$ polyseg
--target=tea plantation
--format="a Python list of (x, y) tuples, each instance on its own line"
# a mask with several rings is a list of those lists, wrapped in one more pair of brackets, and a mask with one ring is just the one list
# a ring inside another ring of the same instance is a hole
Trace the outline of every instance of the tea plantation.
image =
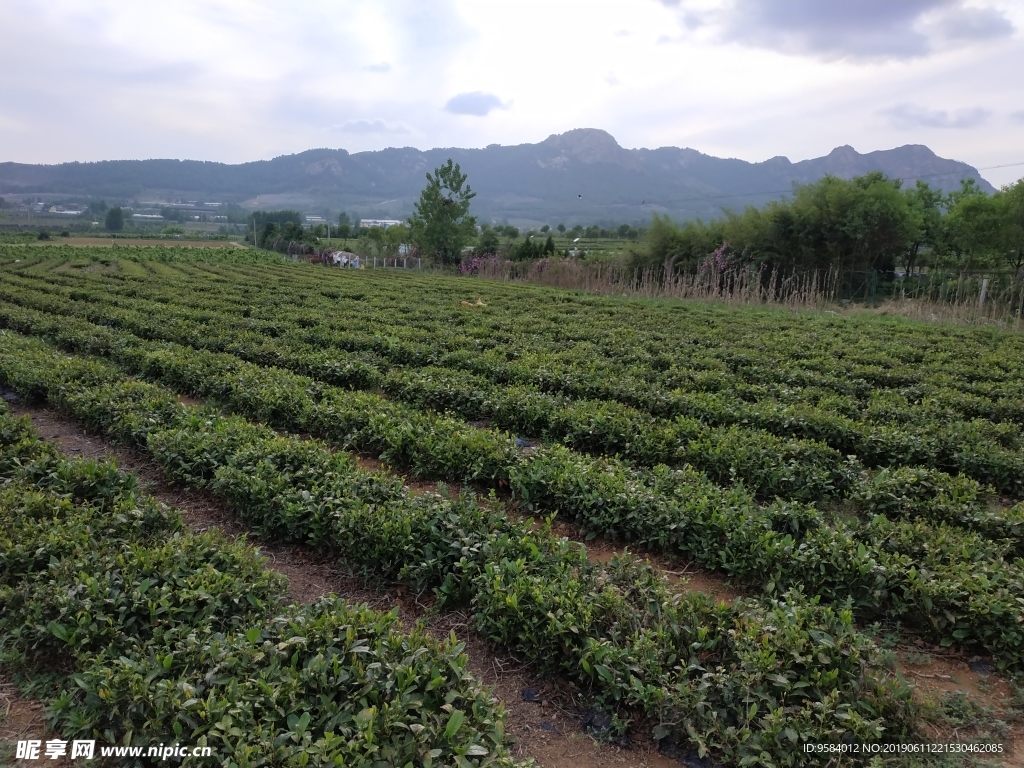
[[(369, 579), (432, 594), (437, 609), (466, 609), (477, 633), (546, 674), (576, 683), (621, 729), (641, 728), (723, 765), (814, 765), (804, 745), (920, 743), (911, 691), (867, 629), (876, 622), (986, 660), (1008, 677), (1024, 668), (1024, 336), (988, 328), (925, 325), (890, 319), (611, 298), (474, 279), (284, 263), (244, 250), (107, 248), (102, 259), (76, 247), (0, 247), (0, 388), (58, 409), (84, 427), (147, 454), (175, 484), (213, 493), (263, 537), (323, 549)], [(115, 467), (61, 458), (22, 421), (0, 418), (0, 650), (35, 665), (64, 655), (70, 676), (49, 710), (60, 733), (103, 734), (110, 742), (201, 741), (237, 765), (510, 765), (500, 705), (468, 675), (460, 648), (396, 626), (394, 616), (329, 599), (310, 606), (285, 606), (280, 581), (244, 546), (184, 528), (179, 517), (151, 502)], [(723, 605), (700, 593), (674, 591), (657, 570), (628, 554), (603, 564), (552, 531), (552, 520), (570, 522), (584, 533), (689, 562), (728, 577), (754, 597)], [(459, 498), (410, 491), (396, 474), (358, 467), (356, 455), (372, 456), (406, 477), (466, 484)]]

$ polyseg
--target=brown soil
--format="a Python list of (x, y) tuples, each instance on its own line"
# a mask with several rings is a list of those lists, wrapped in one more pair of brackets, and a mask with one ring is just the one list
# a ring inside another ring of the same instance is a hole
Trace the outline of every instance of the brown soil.
[(365, 455), (359, 455), (357, 458), (357, 466), (360, 468), (370, 472), (380, 472), (387, 471), (387, 466), (381, 460)]
[[(368, 472), (388, 474), (401, 479), (406, 490), (415, 495), (426, 493), (434, 493), (455, 498), (462, 492), (463, 485), (457, 482), (428, 481), (417, 478), (408, 473), (390, 466), (376, 457), (366, 453), (360, 453), (347, 449), (347, 453), (355, 458), (357, 467)], [(340, 450), (337, 446), (308, 433), (288, 433), (278, 430), (282, 434), (290, 434), (304, 440), (319, 440), (325, 445), (327, 450), (334, 452)], [(185, 405), (203, 405), (203, 401), (178, 395), (180, 399)], [(444, 485), (445, 493), (441, 492)]]
[(205, 404), (202, 400), (183, 394), (178, 394), (177, 397), (180, 403), (188, 407), (201, 407)]
[(446, 638), (453, 630), (466, 645), (470, 671), (483, 683), (492, 688), (505, 705), (507, 714), (507, 733), (512, 738), (511, 751), (518, 758), (533, 758), (540, 768), (678, 768), (680, 763), (660, 754), (646, 735), (633, 735), (627, 747), (597, 741), (580, 726), (581, 715), (587, 707), (584, 697), (573, 684), (557, 678), (538, 678), (536, 672), (510, 655), (495, 651), (482, 637), (466, 630), (472, 618), (463, 612), (430, 615), (424, 623), (428, 632), (439, 639)]
[[(707, 570), (700, 566), (669, 555), (641, 551), (631, 553), (638, 556), (667, 578), (669, 588), (682, 592), (697, 592), (707, 594), (718, 602), (730, 604), (738, 598), (751, 595), (733, 584), (722, 574)], [(567, 523), (559, 523), (553, 526), (553, 533), (579, 543), (586, 548), (588, 559), (594, 562), (608, 563), (613, 557), (630, 551), (629, 547), (621, 543), (598, 538), (587, 541), (577, 526)]]
[[(15, 758), (17, 741), (22, 740), (38, 740), (43, 742), (43, 749), (47, 740), (59, 738), (46, 726), (42, 704), (22, 697), (18, 692), (16, 686), (0, 672), (0, 764), (14, 766), (40, 765), (40, 760), (19, 760)], [(45, 758), (44, 750), (40, 748), (40, 758), (45, 759), (45, 765), (67, 768), (74, 763), (66, 756), (53, 760)]]
[[(976, 661), (973, 666), (962, 654), (914, 640), (911, 644), (897, 649), (898, 669), (913, 690), (915, 701), (924, 704), (936, 704), (950, 694), (961, 692), (971, 701), (991, 710), (990, 718), (1006, 722), (1006, 735), (997, 739), (1005, 750), (998, 764), (1015, 768), (1024, 768), (1024, 723), (1021, 719), (1020, 707), (1013, 702), (1013, 690), (1007, 681), (997, 676)], [(956, 728), (949, 724), (930, 722), (926, 716), (922, 725), (923, 730), (937, 743), (950, 743), (969, 740), (990, 741), (977, 738), (977, 727), (968, 726)]]
[[(243, 523), (210, 494), (177, 488), (168, 484), (157, 466), (140, 452), (113, 445), (102, 438), (86, 432), (56, 412), (18, 404), (9, 408), (14, 416), (28, 415), (42, 438), (56, 442), (67, 456), (99, 459), (113, 457), (124, 470), (134, 473), (142, 482), (146, 491), (162, 502), (181, 510), (185, 522), (197, 532), (217, 528), (230, 536), (244, 537), (269, 560), (267, 566), (288, 576), (290, 597), (297, 602), (309, 602), (330, 593), (382, 610), (396, 608), (405, 627), (423, 619), (430, 634), (445, 639), (453, 629), (465, 644), (471, 671), (505, 703), (508, 714), (506, 728), (514, 754), (521, 758), (532, 757), (540, 768), (664, 768), (680, 764), (657, 753), (647, 739), (639, 738), (627, 749), (597, 741), (582, 729), (576, 700), (563, 681), (540, 678), (526, 666), (491, 648), (487, 642), (469, 629), (470, 616), (457, 612), (428, 614), (430, 599), (410, 595), (400, 586), (372, 588), (363, 579), (346, 573), (331, 556), (300, 546), (265, 542), (247, 531)], [(8, 722), (17, 724), (42, 713), (41, 705), (18, 698)], [(368, 469), (382, 470), (386, 467), (374, 459), (360, 457), (359, 464)], [(436, 484), (407, 482), (414, 492), (436, 491)], [(522, 690), (536, 690), (542, 702), (523, 702)]]

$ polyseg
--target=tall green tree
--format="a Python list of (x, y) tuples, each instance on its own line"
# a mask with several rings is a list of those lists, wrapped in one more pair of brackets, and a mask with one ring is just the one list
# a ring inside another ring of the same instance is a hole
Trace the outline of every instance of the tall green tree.
[(463, 247), (476, 237), (476, 220), (469, 213), (470, 201), (476, 194), (466, 182), (468, 177), (461, 172), (460, 166), (449, 158), (447, 162), (426, 176), (427, 184), (414, 208), (415, 214), (408, 220), (411, 239), (427, 256), (443, 264), (457, 264), (461, 259)]
[(407, 243), (409, 239), (409, 228), (404, 224), (397, 224), (389, 227), (384, 231), (383, 248), (386, 256), (391, 257), (399, 255), (402, 245)]
[(692, 271), (725, 240), (719, 222), (705, 223), (699, 219), (685, 222), (681, 227), (668, 218), (654, 213), (648, 233), (649, 251), (655, 261), (649, 266), (662, 267), (672, 271)]
[(1000, 224), (998, 234), (998, 248), (1006, 264), (1016, 271), (1024, 270), (1024, 178), (1011, 185), (1003, 188), (995, 197)]
[(848, 181), (828, 174), (817, 182), (796, 187), (792, 205), (794, 233), (799, 244), (802, 265), (814, 268), (834, 267), (861, 269), (889, 269), (907, 245), (910, 232), (907, 201), (899, 188), (899, 182), (888, 179), (878, 171)]
[(484, 225), (481, 230), (478, 239), (476, 251), (477, 255), (492, 254), (496, 254), (500, 246), (499, 233), (488, 225)]
[(929, 246), (933, 249), (940, 248), (942, 233), (942, 214), (941, 209), (944, 199), (940, 190), (931, 188), (927, 183), (918, 179), (914, 188), (905, 191), (908, 207), (910, 242), (901, 259), (901, 265), (907, 274), (912, 273), (920, 255), (922, 247)]
[(339, 238), (343, 240), (345, 244), (347, 244), (347, 240), (353, 235), (353, 226), (352, 221), (348, 213), (342, 212), (339, 216), (338, 226), (336, 231)]
[(107, 210), (105, 221), (105, 228), (109, 231), (114, 232), (124, 230), (125, 220), (123, 211), (121, 207), (117, 206)]
[(950, 193), (947, 199), (947, 213), (943, 221), (944, 260), (951, 266), (964, 270), (991, 266), (998, 250), (998, 235), (1001, 222), (995, 198), (989, 196), (978, 187), (974, 179), (966, 179), (961, 182), (961, 189)]
[(387, 257), (388, 255), (385, 250), (387, 236), (384, 228), (380, 226), (372, 226), (367, 229), (364, 236), (368, 240), (376, 247), (376, 251), (379, 255)]
[(892, 270), (896, 262), (906, 251), (915, 233), (906, 196), (901, 190), (901, 181), (889, 179), (878, 170), (852, 180), (859, 193), (855, 199), (855, 207), (848, 215), (848, 226), (856, 231), (853, 253), (854, 263), (867, 265), (874, 269)]

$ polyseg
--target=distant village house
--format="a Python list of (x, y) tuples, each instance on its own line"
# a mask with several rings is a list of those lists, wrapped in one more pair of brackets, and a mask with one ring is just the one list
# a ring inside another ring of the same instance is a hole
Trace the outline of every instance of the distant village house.
[(359, 225), (360, 229), (367, 229), (373, 227), (379, 227), (386, 229), (392, 226), (403, 223), (399, 220), (381, 219), (359, 219)]

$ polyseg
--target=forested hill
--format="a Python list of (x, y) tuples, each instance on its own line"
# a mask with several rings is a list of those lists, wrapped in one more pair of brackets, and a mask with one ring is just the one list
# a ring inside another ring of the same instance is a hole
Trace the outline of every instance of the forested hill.
[(795, 182), (812, 182), (829, 173), (846, 178), (876, 170), (908, 181), (919, 178), (947, 191), (957, 187), (961, 178), (976, 178), (983, 190), (995, 191), (966, 163), (937, 157), (926, 145), (910, 145), (861, 155), (849, 146), (836, 147), (829, 155), (794, 163), (781, 156), (757, 163), (714, 157), (689, 148), (625, 149), (608, 133), (597, 129), (578, 129), (554, 135), (539, 143), (513, 146), (491, 145), (483, 149), (442, 148), (422, 151), (409, 147), (351, 154), (342, 149), (316, 149), (272, 159), (234, 165), (188, 160), (111, 161), (52, 165), (0, 163), (0, 194), (60, 193), (122, 199), (189, 199), (233, 201), (257, 206), (344, 209), (364, 215), (407, 216), (425, 181), (424, 175), (450, 157), (460, 163), (477, 195), (472, 208), (481, 220), (518, 220), (590, 222), (646, 220), (653, 211), (679, 218), (719, 216), (723, 208), (738, 209), (784, 196)]

